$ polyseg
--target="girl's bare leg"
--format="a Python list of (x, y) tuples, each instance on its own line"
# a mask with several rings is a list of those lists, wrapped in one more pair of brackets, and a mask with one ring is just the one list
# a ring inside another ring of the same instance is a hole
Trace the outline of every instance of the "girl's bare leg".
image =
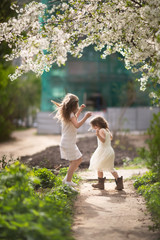
[(72, 161), (70, 161), (69, 170), (68, 168), (67, 176), (66, 182), (67, 180), (67, 182), (71, 182), (73, 175), (74, 172), (78, 167), (82, 161), (82, 158), (80, 158), (80, 159)]
[(119, 178), (118, 174), (115, 170), (114, 172), (111, 172), (111, 173), (117, 181), (118, 177)]
[(99, 171), (98, 172), (98, 176), (99, 178), (103, 178), (103, 172)]

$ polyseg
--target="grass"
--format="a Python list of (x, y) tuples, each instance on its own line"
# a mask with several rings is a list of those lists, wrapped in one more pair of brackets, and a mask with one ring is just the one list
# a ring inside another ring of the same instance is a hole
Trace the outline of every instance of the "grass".
[(146, 167), (145, 160), (139, 157), (134, 158), (133, 160), (129, 158), (127, 158), (123, 159), (123, 166), (118, 168), (119, 169), (135, 169), (142, 168)]

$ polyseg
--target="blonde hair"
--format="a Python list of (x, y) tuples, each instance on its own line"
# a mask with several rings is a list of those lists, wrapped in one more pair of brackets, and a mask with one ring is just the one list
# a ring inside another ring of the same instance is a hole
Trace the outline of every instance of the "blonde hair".
[(78, 111), (79, 104), (78, 106), (78, 104), (79, 100), (77, 96), (73, 94), (69, 93), (64, 97), (64, 98), (61, 103), (58, 103), (52, 100), (50, 101), (55, 104), (57, 108), (56, 110), (57, 112), (55, 116), (55, 118), (56, 118), (61, 121), (66, 121), (66, 122), (70, 120), (70, 114), (73, 112), (74, 113)]
[(107, 121), (102, 117), (101, 116), (97, 116), (93, 118), (90, 122), (91, 125), (94, 126), (98, 126), (100, 128), (104, 128), (109, 130), (109, 126)]

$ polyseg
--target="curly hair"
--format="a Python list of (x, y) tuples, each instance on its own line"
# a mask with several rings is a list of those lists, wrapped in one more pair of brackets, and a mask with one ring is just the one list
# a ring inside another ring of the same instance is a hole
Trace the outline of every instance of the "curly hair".
[(99, 126), (97, 127), (101, 128), (109, 129), (109, 127), (108, 123), (104, 118), (100, 116), (97, 116), (93, 118), (90, 122), (91, 125), (94, 126)]
[(56, 105), (57, 109), (56, 108), (57, 114), (56, 112), (55, 118), (56, 118), (61, 121), (65, 121), (66, 122), (70, 120), (70, 115), (72, 112), (75, 113), (78, 111), (79, 105), (78, 103), (79, 101), (78, 97), (76, 95), (69, 93), (64, 97), (64, 98), (61, 103), (58, 103), (52, 100), (50, 101), (52, 102)]

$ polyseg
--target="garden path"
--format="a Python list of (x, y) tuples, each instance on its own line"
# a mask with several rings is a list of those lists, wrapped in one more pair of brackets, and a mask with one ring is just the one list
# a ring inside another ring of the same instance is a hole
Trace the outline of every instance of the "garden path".
[[(22, 156), (28, 155), (32, 155), (36, 153), (40, 152), (44, 150), (48, 147), (55, 146), (59, 145), (61, 136), (59, 135), (52, 135), (54, 134), (48, 135), (47, 134), (41, 135), (37, 134), (37, 129), (35, 128), (29, 128), (29, 129), (14, 131), (13, 132), (9, 141), (4, 142), (0, 143), (0, 160), (4, 154), (5, 155), (9, 158), (11, 156), (15, 159)], [(80, 138), (86, 136), (86, 134), (79, 134), (78, 137)]]
[(51, 146), (58, 145), (60, 141), (60, 135), (37, 135), (37, 129), (35, 128), (31, 128), (26, 130), (21, 130), (15, 131), (12, 133), (11, 140), (6, 142), (0, 143), (0, 158), (4, 155), (6, 155), (8, 157), (12, 156), (15, 160), (15, 158), (27, 155), (31, 155), (38, 152), (43, 150), (47, 147)]
[(124, 179), (124, 185), (125, 189), (122, 191), (118, 191), (114, 190), (115, 186), (115, 183), (110, 173), (105, 174), (107, 179), (105, 185), (105, 190), (96, 190), (91, 187), (92, 181), (96, 179), (96, 174), (92, 172), (88, 171), (79, 171), (78, 174), (82, 179), (80, 186), (80, 193), (77, 200), (75, 204), (75, 215), (73, 227), (73, 234), (76, 240), (112, 240), (155, 240), (159, 239), (159, 234), (148, 230), (148, 226), (152, 224), (149, 213), (147, 213), (145, 202), (143, 198), (137, 194), (133, 186), (133, 181), (128, 179), (134, 174), (142, 174), (148, 169), (135, 169), (133, 170), (118, 170), (120, 176), (123, 175)]

